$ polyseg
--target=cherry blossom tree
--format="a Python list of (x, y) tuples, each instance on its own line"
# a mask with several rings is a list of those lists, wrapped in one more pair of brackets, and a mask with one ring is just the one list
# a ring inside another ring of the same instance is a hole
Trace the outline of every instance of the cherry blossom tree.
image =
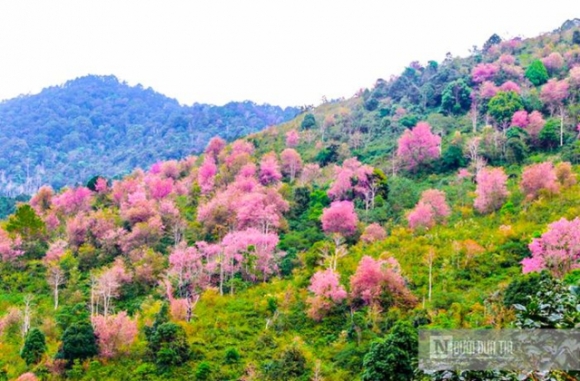
[(169, 257), (169, 273), (174, 276), (177, 280), (178, 293), (180, 297), (189, 297), (193, 294), (198, 294), (210, 283), (210, 275), (205, 267), (205, 253), (196, 247), (187, 247), (185, 243), (181, 243), (173, 249)]
[(282, 175), (280, 171), (280, 167), (274, 152), (269, 153), (264, 155), (260, 163), (260, 172), (259, 177), (262, 185), (269, 185), (274, 184), (278, 182), (282, 179)]
[(477, 186), (476, 191), (476, 198), (474, 202), (474, 207), (481, 213), (488, 213), (499, 209), (503, 204), (509, 194), (506, 186), (507, 180), (507, 176), (502, 168), (483, 168), (478, 173), (476, 177)]
[(565, 100), (569, 95), (569, 86), (567, 81), (563, 80), (559, 81), (555, 79), (551, 79), (541, 88), (540, 98), (548, 107), (552, 116), (557, 109), (560, 114), (560, 146), (564, 145), (563, 144), (564, 122), (564, 114), (565, 110), (564, 105)]
[(0, 229), (0, 259), (5, 262), (9, 262), (13, 261), (24, 254), (24, 250), (21, 250), (22, 241), (19, 237), (11, 238), (7, 232), (3, 229)]
[(100, 301), (102, 301), (102, 310), (105, 317), (108, 316), (111, 309), (111, 303), (112, 299), (118, 297), (122, 284), (130, 282), (132, 278), (131, 274), (127, 272), (124, 264), (122, 258), (117, 258), (113, 265), (105, 270), (98, 276), (92, 279), (90, 307), (91, 307), (91, 316), (93, 317), (98, 314)]
[(492, 98), (499, 92), (499, 88), (492, 82), (488, 81), (484, 81), (479, 87), (479, 94), (480, 98), (484, 100), (488, 100)]
[(529, 246), (532, 256), (523, 260), (522, 259), (523, 273), (535, 272), (539, 272), (545, 269), (549, 270), (554, 276), (560, 278), (573, 269), (580, 267), (579, 263), (580, 255), (580, 217), (570, 221), (564, 218), (550, 224), (547, 231), (539, 238), (535, 238)]
[(503, 91), (505, 92), (512, 91), (518, 94), (522, 93), (521, 92), (521, 89), (519, 85), (512, 81), (506, 81), (506, 82), (502, 84), (499, 88), (499, 91)]
[(300, 181), (303, 185), (316, 183), (316, 182), (321, 176), (321, 171), (320, 166), (316, 163), (308, 163), (303, 167), (301, 175)]
[(286, 146), (290, 148), (293, 148), (297, 146), (299, 142), (300, 138), (298, 131), (294, 130), (294, 129), (289, 131), (286, 134)]
[(205, 151), (206, 154), (213, 157), (215, 161), (219, 155), (226, 145), (226, 141), (221, 138), (216, 136), (211, 139), (208, 144)]
[(92, 199), (92, 193), (87, 187), (78, 187), (76, 188), (70, 188), (58, 195), (53, 197), (52, 200), (54, 207), (68, 215), (89, 211)]
[(388, 307), (391, 303), (396, 306), (406, 307), (410, 307), (416, 304), (416, 299), (407, 288), (404, 278), (402, 277), (399, 263), (392, 257), (385, 260), (376, 260), (369, 256), (364, 256), (361, 260), (354, 274), (350, 279), (351, 289), (351, 296), (362, 301), (365, 305), (374, 305), (380, 307)]
[(493, 80), (497, 73), (498, 73), (500, 69), (499, 65), (486, 63), (482, 63), (475, 66), (472, 70), (471, 74), (473, 82), (477, 83), (481, 83), (487, 81)]
[(386, 238), (386, 233), (383, 227), (377, 223), (372, 223), (366, 227), (362, 235), (361, 234), (361, 239), (363, 242), (370, 243), (383, 240)]
[(302, 160), (300, 154), (295, 150), (291, 148), (286, 148), (281, 154), (282, 169), (283, 173), (289, 176), (291, 182), (293, 182), (296, 176), (300, 171), (302, 167)]
[(539, 111), (534, 111), (528, 115), (528, 124), (525, 129), (532, 138), (537, 138), (540, 132), (543, 128), (545, 124), (545, 121), (542, 115)]
[(215, 160), (212, 155), (207, 155), (204, 159), (203, 163), (200, 167), (198, 173), (198, 183), (200, 187), (203, 194), (207, 194), (213, 190), (214, 184), (214, 180), (218, 170), (216, 165)]
[(528, 200), (533, 200), (539, 197), (540, 193), (542, 190), (549, 193), (555, 194), (559, 192), (559, 185), (557, 181), (557, 177), (552, 162), (545, 162), (543, 163), (534, 164), (524, 168), (520, 185), (522, 191)]
[(42, 186), (37, 192), (30, 200), (30, 204), (35, 210), (39, 215), (42, 215), (50, 209), (52, 202), (52, 198), (54, 197), (54, 193), (53, 189), (49, 186)]
[(344, 288), (340, 283), (339, 274), (330, 268), (325, 270), (316, 272), (311, 279), (308, 289), (313, 295), (309, 296), (307, 299), (307, 304), (309, 305), (308, 314), (312, 319), (319, 321), (335, 306), (343, 302), (347, 297), (347, 293)]
[(429, 124), (425, 122), (420, 122), (411, 130), (406, 130), (400, 138), (398, 142), (397, 156), (404, 162), (408, 170), (414, 171), (423, 165), (439, 157), (441, 152), (441, 138), (431, 132), (431, 128)]
[(117, 314), (106, 316), (96, 315), (91, 318), (92, 323), (97, 340), (98, 347), (100, 356), (107, 359), (112, 359), (124, 354), (128, 354), (130, 347), (136, 339), (138, 334), (137, 322), (129, 317), (125, 310)]
[(428, 229), (432, 227), (437, 223), (443, 223), (450, 214), (451, 210), (447, 204), (444, 192), (434, 189), (430, 189), (423, 192), (421, 198), (415, 208), (407, 216), (410, 228), (415, 229), (419, 228)]
[(324, 209), (321, 217), (322, 225), (324, 232), (328, 234), (334, 235), (337, 247), (341, 237), (346, 237), (355, 233), (358, 220), (354, 207), (354, 204), (350, 201), (334, 201), (329, 207)]
[(433, 208), (429, 205), (423, 202), (419, 201), (413, 210), (407, 215), (407, 219), (409, 223), (409, 227), (414, 230), (419, 229), (429, 229), (435, 226), (435, 218)]
[(511, 125), (525, 129), (529, 124), (529, 119), (527, 111), (523, 110), (519, 110), (521, 111), (516, 111), (513, 115), (511, 121)]
[(556, 73), (557, 72), (563, 67), (564, 63), (564, 59), (560, 53), (556, 52), (552, 52), (541, 60), (544, 65), (548, 71), (552, 74)]

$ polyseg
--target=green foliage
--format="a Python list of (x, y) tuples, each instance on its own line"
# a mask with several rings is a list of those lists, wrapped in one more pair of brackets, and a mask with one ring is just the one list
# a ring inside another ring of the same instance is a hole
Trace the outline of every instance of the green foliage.
[(274, 381), (281, 380), (306, 380), (310, 372), (307, 366), (307, 362), (305, 357), (301, 350), (294, 346), (291, 346), (282, 352), (277, 359), (267, 362), (264, 366), (264, 371), (265, 379)]
[(32, 328), (28, 333), (25, 340), (23, 348), (21, 352), (21, 356), (25, 361), (27, 365), (35, 364), (39, 362), (46, 351), (46, 342), (44, 334), (37, 328)]
[(442, 172), (454, 171), (466, 165), (466, 159), (462, 149), (460, 145), (451, 144), (443, 153), (441, 159), (441, 163), (440, 168)]
[(394, 325), (389, 334), (384, 340), (380, 339), (372, 343), (369, 352), (364, 356), (362, 379), (364, 381), (395, 381), (412, 380), (413, 378), (418, 348), (418, 338), (415, 328), (409, 323), (405, 321), (399, 321)]
[(549, 149), (556, 147), (559, 143), (560, 139), (559, 131), (560, 127), (559, 122), (555, 119), (549, 119), (546, 123), (544, 127), (539, 134), (539, 139), (543, 147)]
[(509, 163), (521, 163), (526, 157), (528, 153), (528, 147), (526, 143), (528, 136), (527, 132), (520, 128), (516, 127), (511, 127), (506, 134), (506, 158)]
[(95, 175), (97, 176), (94, 176), (87, 182), (86, 187), (92, 191), (96, 191), (96, 185), (99, 178), (103, 178), (103, 179), (105, 178), (99, 175)]
[(301, 128), (304, 130), (307, 130), (315, 127), (317, 123), (316, 124), (316, 120), (313, 114), (309, 113), (305, 114), (305, 115), (301, 124)]
[(198, 380), (208, 380), (211, 374), (211, 367), (209, 363), (205, 361), (204, 361), (200, 363), (199, 363), (197, 367), (195, 375), (197, 381)]
[(79, 303), (74, 305), (65, 305), (60, 307), (56, 315), (56, 321), (60, 329), (64, 331), (73, 324), (78, 323), (84, 321), (88, 321), (89, 315), (86, 307), (83, 303)]
[(97, 355), (98, 351), (96, 341), (96, 337), (92, 325), (87, 321), (80, 321), (71, 324), (64, 332), (61, 339), (62, 343), (61, 349), (57, 355), (57, 358), (66, 360), (70, 367), (74, 360), (83, 360), (91, 357)]
[(514, 113), (519, 110), (523, 109), (523, 104), (520, 96), (515, 91), (506, 91), (508, 92), (501, 91), (493, 97), (490, 100), (488, 104), (488, 111), (489, 113), (499, 125), (507, 127)]
[(516, 304), (525, 305), (529, 302), (532, 295), (539, 290), (539, 288), (542, 277), (549, 277), (549, 273), (546, 272), (541, 275), (538, 273), (525, 274), (517, 278), (511, 282), (505, 291), (503, 298), (503, 304), (507, 307), (511, 307)]
[(447, 113), (456, 114), (460, 114), (469, 110), (471, 103), (471, 89), (467, 85), (463, 79), (459, 79), (448, 84), (443, 91), (442, 96), (441, 109)]
[(483, 50), (485, 51), (489, 50), (489, 48), (500, 43), (501, 43), (502, 40), (501, 37), (494, 33), (484, 44), (483, 46)]
[(321, 166), (325, 166), (330, 163), (338, 161), (338, 146), (334, 144), (331, 144), (318, 152), (315, 159)]
[(226, 350), (225, 357), (225, 362), (228, 364), (233, 364), (239, 362), (239, 361), (241, 357), (239, 353), (236, 348), (229, 348)]
[(168, 321), (168, 309), (167, 304), (163, 304), (161, 309), (157, 314), (153, 326), (145, 328), (145, 333), (147, 340), (147, 346), (149, 355), (161, 371), (165, 371), (174, 366), (178, 366), (184, 363), (189, 359), (191, 354), (185, 332), (182, 327), (174, 323)]
[(546, 68), (540, 59), (535, 59), (530, 65), (525, 72), (525, 76), (530, 82), (536, 86), (539, 86), (547, 82), (549, 76)]

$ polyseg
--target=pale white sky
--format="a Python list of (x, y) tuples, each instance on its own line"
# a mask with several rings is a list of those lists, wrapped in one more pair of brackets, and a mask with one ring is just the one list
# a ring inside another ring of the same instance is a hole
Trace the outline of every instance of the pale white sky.
[(88, 74), (113, 74), (132, 85), (140, 83), (189, 105), (194, 102), (218, 104), (244, 100), (281, 105), (318, 104), (324, 94), (327, 98), (350, 97), (361, 87), (371, 87), (377, 78), (398, 74), (411, 61), (442, 60), (447, 52), (464, 56), (472, 45), (481, 46), (494, 31), (504, 37), (529, 37), (558, 28), (566, 19), (580, 17), (580, 2), (572, 0), (531, 1), (527, 0), (398, 0), (351, 0), (206, 0), (184, 1), (170, 0), (155, 1), (147, 0), (1, 0), (0, 5), (0, 99), (38, 92), (44, 87), (61, 84), (70, 79)]

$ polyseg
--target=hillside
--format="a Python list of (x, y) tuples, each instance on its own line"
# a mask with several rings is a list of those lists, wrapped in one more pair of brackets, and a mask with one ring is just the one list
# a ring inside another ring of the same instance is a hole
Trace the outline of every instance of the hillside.
[(579, 372), (491, 371), (422, 371), (417, 368), (417, 328), (572, 328), (580, 325), (580, 129), (580, 28), (574, 19), (556, 31), (535, 38), (503, 40), (495, 34), (469, 57), (446, 57), (443, 62), (411, 63), (401, 75), (382, 80), (348, 100), (327, 102), (291, 120), (227, 144), (222, 138), (212, 138), (201, 155), (160, 162), (116, 180), (98, 178), (88, 184), (56, 192), (46, 186), (0, 225), (0, 367), (6, 379), (149, 380), (575, 380)]
[(198, 104), (186, 106), (151, 89), (140, 86), (129, 86), (113, 76), (88, 76), (69, 81), (63, 85), (48, 88), (35, 95), (23, 96), (0, 103), (0, 171), (1, 175), (0, 192), (6, 195), (30, 194), (44, 184), (49, 184), (58, 189), (63, 186), (84, 183), (97, 174), (109, 177), (126, 174), (138, 167), (146, 168), (157, 161), (179, 158), (200, 152), (212, 136), (218, 135), (229, 141), (234, 139), (293, 118), (297, 113), (298, 109), (255, 104), (251, 102), (234, 102), (221, 106)]

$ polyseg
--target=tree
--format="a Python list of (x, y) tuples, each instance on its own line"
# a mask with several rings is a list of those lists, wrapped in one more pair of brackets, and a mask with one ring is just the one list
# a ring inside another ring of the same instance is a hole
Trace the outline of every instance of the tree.
[(281, 152), (282, 169), (283, 173), (289, 176), (291, 182), (293, 182), (296, 176), (302, 167), (302, 160), (300, 154), (292, 148), (288, 148)]
[(556, 52), (551, 52), (548, 56), (543, 58), (542, 62), (547, 70), (552, 74), (555, 74), (563, 67), (564, 63), (564, 59), (560, 53)]
[(379, 339), (373, 342), (368, 353), (364, 356), (363, 365), (363, 371), (361, 379), (364, 381), (410, 381), (414, 379), (414, 371), (416, 366), (418, 349), (418, 339), (416, 330), (411, 324), (405, 321), (397, 321), (385, 339)]
[(528, 200), (533, 200), (539, 197), (541, 190), (554, 194), (559, 193), (559, 187), (553, 164), (550, 162), (545, 162), (543, 163), (534, 164), (524, 168), (520, 185), (522, 191)]
[(287, 380), (291, 381), (306, 380), (305, 376), (309, 374), (309, 370), (307, 367), (307, 361), (304, 355), (300, 349), (294, 345), (284, 350), (274, 361), (266, 363), (264, 372), (265, 379), (269, 381)]
[(502, 41), (501, 37), (494, 33), (492, 36), (490, 36), (488, 40), (484, 43), (483, 47), (483, 51), (486, 52), (493, 46), (500, 44)]
[(383, 240), (386, 238), (386, 233), (384, 228), (380, 225), (376, 223), (372, 223), (366, 227), (362, 235), (361, 234), (361, 239), (363, 242), (370, 243)]
[(205, 151), (206, 154), (211, 156), (215, 159), (217, 158), (223, 149), (226, 145), (226, 141), (220, 137), (216, 136), (211, 139), (208, 144)]
[(570, 221), (564, 218), (550, 224), (547, 231), (539, 238), (535, 238), (529, 246), (532, 256), (521, 261), (523, 273), (535, 272), (539, 272), (545, 269), (549, 270), (555, 277), (560, 278), (573, 269), (579, 267), (580, 253), (580, 217)]
[(577, 180), (576, 176), (572, 170), (572, 166), (570, 162), (561, 162), (556, 165), (555, 170), (556, 176), (560, 185), (566, 188), (570, 187), (576, 184)]
[(11, 262), (18, 258), (24, 254), (24, 252), (21, 248), (22, 243), (20, 237), (11, 238), (5, 230), (0, 228), (0, 259), (5, 262)]
[(354, 208), (354, 204), (350, 201), (334, 201), (328, 208), (324, 208), (321, 218), (322, 223), (322, 227), (325, 233), (339, 236), (334, 240), (338, 241), (340, 237), (346, 237), (355, 233), (358, 221), (358, 217)]
[(129, 347), (135, 340), (138, 333), (137, 322), (129, 318), (126, 312), (123, 311), (115, 315), (104, 316), (98, 315), (92, 317), (92, 321), (97, 339), (100, 356), (110, 359), (124, 353), (128, 353)]
[(507, 128), (514, 113), (519, 110), (523, 109), (523, 105), (520, 96), (513, 91), (509, 91), (505, 92), (501, 91), (491, 98), (488, 104), (488, 112), (494, 119), (498, 125), (505, 129)]
[(400, 266), (396, 259), (391, 257), (385, 260), (376, 260), (369, 256), (364, 256), (359, 263), (354, 275), (350, 278), (351, 290), (351, 296), (367, 305), (374, 305), (385, 308), (392, 306), (411, 307), (416, 303), (416, 299), (406, 287), (406, 283), (401, 274)]
[(420, 122), (411, 130), (406, 130), (400, 138), (398, 142), (397, 156), (403, 161), (409, 171), (416, 171), (419, 167), (428, 163), (440, 156), (440, 150), (441, 138), (431, 132), (431, 126), (425, 122)]
[(564, 104), (565, 100), (569, 95), (569, 86), (566, 80), (559, 81), (555, 79), (551, 79), (547, 84), (542, 87), (540, 98), (548, 107), (552, 116), (556, 110), (559, 110), (560, 116), (560, 146), (563, 146), (564, 123)]
[(499, 72), (499, 66), (495, 64), (487, 63), (482, 63), (475, 66), (472, 70), (471, 74), (473, 82), (477, 83), (481, 83), (487, 81), (492, 81), (497, 73)]
[(460, 114), (468, 110), (471, 104), (471, 90), (464, 81), (463, 79), (459, 79), (448, 84), (443, 91), (442, 94), (441, 108), (451, 114)]
[(214, 180), (218, 170), (216, 165), (215, 160), (212, 156), (209, 155), (204, 158), (204, 162), (200, 167), (198, 171), (198, 183), (203, 194), (208, 194), (213, 189), (214, 185)]
[(409, 225), (412, 229), (421, 228), (427, 229), (435, 225), (435, 223), (444, 223), (447, 217), (450, 215), (451, 211), (447, 204), (444, 192), (434, 189), (430, 189), (423, 192), (419, 201), (416, 207), (408, 216)]
[(162, 370), (166, 370), (171, 367), (181, 365), (189, 359), (191, 354), (189, 346), (187, 342), (186, 334), (182, 327), (174, 323), (168, 322), (168, 309), (167, 304), (163, 304), (160, 311), (156, 315), (153, 325), (145, 327), (145, 333), (147, 340), (147, 347), (150, 358), (154, 360), (157, 366)]
[(38, 244), (38, 241), (42, 239), (45, 233), (45, 223), (36, 213), (34, 209), (29, 204), (23, 204), (19, 206), (14, 214), (10, 216), (6, 225), (6, 231), (12, 234), (21, 237), (23, 242), (25, 251), (29, 251)]
[(66, 279), (64, 271), (56, 264), (49, 264), (48, 269), (47, 280), (49, 284), (53, 289), (54, 309), (57, 310), (59, 301), (59, 287), (64, 284)]
[(91, 299), (90, 303), (91, 311), (91, 316), (98, 314), (99, 308), (99, 302), (102, 301), (102, 308), (104, 316), (107, 316), (111, 308), (112, 299), (118, 297), (122, 284), (130, 282), (132, 278), (131, 274), (127, 273), (125, 266), (122, 259), (118, 257), (114, 264), (110, 267), (106, 269), (97, 277), (92, 279), (91, 292)]
[(309, 113), (305, 114), (304, 118), (301, 124), (301, 127), (303, 130), (307, 130), (312, 128), (316, 126), (316, 120), (313, 114)]
[(24, 345), (21, 352), (21, 356), (25, 361), (27, 365), (35, 364), (39, 362), (46, 351), (46, 342), (44, 334), (37, 328), (32, 328), (28, 333), (25, 340)]
[(580, 45), (580, 32), (579, 30), (575, 30), (573, 33), (573, 35), (572, 40), (573, 44)]
[(289, 131), (286, 134), (286, 146), (289, 148), (293, 148), (297, 146), (299, 142), (300, 138), (298, 131), (294, 130), (294, 129)]
[(319, 321), (327, 313), (332, 309), (332, 307), (339, 304), (346, 299), (347, 294), (344, 288), (340, 285), (339, 274), (330, 268), (323, 271), (316, 272), (311, 279), (308, 290), (315, 295), (307, 297), (307, 303), (309, 306), (308, 315), (315, 320)]
[(476, 198), (474, 202), (474, 207), (481, 213), (488, 213), (498, 210), (503, 204), (509, 194), (506, 186), (507, 180), (507, 176), (502, 168), (484, 168), (479, 171), (476, 177), (477, 186), (476, 191)]
[(280, 172), (280, 167), (277, 160), (274, 151), (264, 155), (260, 163), (260, 172), (259, 177), (262, 185), (270, 185), (276, 183), (282, 179), (282, 175)]
[(58, 354), (57, 353), (57, 358), (66, 360), (68, 365), (72, 365), (73, 361), (77, 359), (82, 360), (89, 358), (98, 354), (95, 334), (92, 325), (87, 321), (82, 321), (72, 323), (64, 332), (61, 341), (62, 341), (62, 345)]
[(525, 77), (535, 86), (539, 86), (543, 84), (548, 80), (549, 76), (547, 70), (542, 61), (538, 60), (534, 60), (527, 69), (525, 73)]

